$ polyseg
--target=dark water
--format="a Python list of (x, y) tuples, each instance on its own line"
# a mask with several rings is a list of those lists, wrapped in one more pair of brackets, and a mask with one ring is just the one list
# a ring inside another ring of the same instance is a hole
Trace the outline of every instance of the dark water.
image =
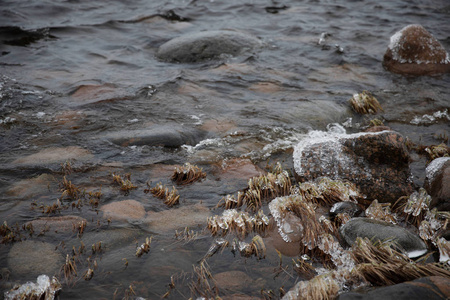
[[(100, 212), (88, 205), (75, 209), (64, 210), (56, 215), (79, 215), (90, 221), (83, 238), (95, 242), (106, 238), (100, 234), (118, 235), (102, 255), (95, 255), (100, 267), (91, 281), (79, 280), (75, 285), (63, 286), (62, 299), (111, 298), (116, 290), (119, 300), (132, 282), (138, 296), (155, 299), (166, 293), (173, 274), (180, 291), (171, 293), (174, 299), (190, 296), (188, 286), (192, 269), (207, 251), (212, 241), (207, 232), (201, 232), (207, 219), (198, 227), (199, 237), (191, 243), (177, 242), (173, 237), (175, 230), (196, 224), (195, 216), (209, 213), (191, 211), (192, 204), (211, 210), (224, 195), (234, 193), (246, 186), (246, 178), (226, 178), (218, 171), (224, 160), (241, 157), (251, 159), (259, 168), (279, 160), (287, 170), (292, 167), (291, 147), (311, 129), (324, 130), (327, 124), (334, 122), (352, 124), (348, 131), (357, 131), (373, 117), (356, 116), (346, 102), (354, 93), (369, 90), (377, 97), (384, 109), (378, 118), (416, 143), (439, 144), (449, 135), (450, 75), (408, 78), (386, 72), (381, 63), (391, 35), (406, 25), (417, 23), (429, 30), (446, 48), (450, 49), (449, 7), (447, 1), (118, 1), (0, 1), (0, 8), (0, 220), (19, 225), (45, 215), (38, 209), (31, 210), (30, 203), (51, 205), (60, 194), (57, 183), (64, 177), (58, 172), (64, 156), (60, 153), (44, 163), (34, 159), (24, 163), (19, 160), (46, 149), (73, 147), (86, 150), (71, 161), (75, 171), (67, 177), (86, 191), (103, 191), (100, 205), (133, 198), (142, 203), (147, 213), (164, 211), (168, 209), (160, 200), (144, 193), (147, 182), (169, 184), (173, 166), (191, 162), (203, 167), (208, 175), (205, 181), (180, 188), (181, 202), (174, 215), (184, 206), (188, 207), (187, 225), (175, 218), (159, 226), (144, 220), (107, 222)], [(154, 55), (160, 44), (186, 33), (221, 29), (235, 29), (255, 35), (263, 41), (263, 47), (236, 57), (196, 64), (172, 64), (158, 61)], [(248, 286), (220, 291), (225, 296), (241, 294), (259, 296), (261, 289), (278, 291), (281, 286), (287, 291), (299, 278), (287, 272), (275, 275), (279, 260), (274, 249), (268, 249), (267, 260), (236, 258), (228, 250), (211, 258), (209, 264), (213, 274), (233, 270), (245, 272), (253, 281)], [(160, 127), (199, 130), (190, 145), (173, 148), (145, 146), (123, 146), (112, 143), (108, 137), (124, 131)], [(58, 249), (64, 257), (78, 241), (76, 233), (29, 237), (56, 245), (63, 239), (69, 247)], [(129, 174), (138, 188), (125, 196), (111, 184), (112, 172)], [(412, 172), (418, 187), (423, 183), (426, 159), (413, 155)], [(17, 190), (19, 182), (47, 173), (55, 178), (43, 184)], [(138, 259), (134, 256), (136, 241), (141, 245), (150, 234), (153, 239), (150, 253)], [(2, 289), (12, 282), (34, 281), (39, 272), (16, 276), (13, 271), (8, 282), (3, 281)], [(9, 269), (7, 257), (12, 244), (0, 245), (0, 267)], [(410, 122), (437, 112), (442, 114), (429, 122)], [(322, 33), (329, 33), (324, 45), (317, 44)], [(87, 269), (87, 262), (79, 262), (80, 270)], [(216, 209), (209, 214), (220, 214), (222, 210)], [(291, 264), (291, 258), (285, 258), (284, 264)], [(125, 269), (123, 257), (130, 264)]]

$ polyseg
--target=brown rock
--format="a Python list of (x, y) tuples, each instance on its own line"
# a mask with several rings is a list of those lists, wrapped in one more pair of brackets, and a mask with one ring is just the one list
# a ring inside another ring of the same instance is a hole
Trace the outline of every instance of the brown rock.
[(45, 164), (60, 163), (64, 162), (68, 160), (84, 160), (91, 159), (93, 156), (90, 151), (76, 146), (68, 146), (70, 147), (58, 148), (50, 148), (44, 149), (34, 154), (21, 158), (17, 159), (13, 162), (14, 164), (29, 165), (36, 165)]
[(52, 183), (56, 182), (56, 179), (52, 175), (46, 174), (42, 174), (34, 178), (22, 180), (16, 183), (9, 189), (7, 193), (11, 195), (20, 197), (24, 199), (34, 197), (38, 195), (48, 194), (48, 186)]
[(227, 160), (223, 161), (221, 165), (221, 177), (225, 179), (239, 179), (246, 180), (260, 175), (266, 173), (266, 172), (253, 164), (249, 159), (244, 159), (234, 158)]
[(55, 246), (51, 244), (27, 240), (27, 241), (20, 242), (13, 245), (8, 254), (8, 267), (11, 269), (13, 276), (17, 276), (22, 279), (25, 277), (29, 279), (35, 278), (42, 273), (50, 276), (58, 274), (60, 269), (64, 262), (64, 258), (62, 254), (55, 250)]
[(420, 25), (408, 25), (396, 33), (391, 37), (389, 46), (384, 56), (383, 65), (390, 71), (396, 73), (414, 75), (435, 75), (450, 72), (450, 59), (448, 54), (440, 42)]
[(432, 199), (430, 206), (431, 209), (435, 207), (441, 211), (450, 211), (450, 157), (442, 157), (433, 160), (426, 169), (426, 173), (425, 188)]
[(251, 285), (253, 281), (247, 274), (241, 271), (228, 271), (216, 274), (213, 276), (216, 281), (219, 288), (233, 290), (240, 290), (245, 287)]
[(104, 218), (109, 218), (112, 220), (118, 220), (122, 221), (127, 220), (136, 220), (144, 218), (145, 214), (146, 214), (144, 206), (139, 202), (135, 200), (124, 200), (110, 203), (102, 206), (100, 209), (104, 214)]
[(398, 133), (391, 131), (384, 131), (376, 133), (361, 133), (348, 135), (343, 133), (329, 134), (320, 132), (323, 137), (312, 136), (297, 145), (294, 152), (294, 164), (297, 180), (302, 181), (312, 181), (320, 177), (326, 176), (332, 179), (346, 179), (356, 184), (361, 193), (365, 194), (368, 200), (378, 199), (379, 203), (394, 202), (401, 196), (409, 195), (413, 190), (413, 186), (409, 179), (410, 175), (409, 164), (409, 154), (406, 147), (404, 138)]
[(84, 104), (107, 101), (121, 100), (130, 98), (130, 95), (126, 95), (125, 92), (117, 88), (112, 85), (104, 84), (106, 85), (81, 85), (72, 93), (72, 97), (77, 103)]
[(87, 223), (87, 220), (81, 217), (77, 216), (60, 216), (58, 217), (44, 217), (28, 222), (27, 225), (31, 224), (35, 233), (38, 234), (43, 231), (56, 232), (63, 233), (71, 232), (80, 225), (83, 221)]

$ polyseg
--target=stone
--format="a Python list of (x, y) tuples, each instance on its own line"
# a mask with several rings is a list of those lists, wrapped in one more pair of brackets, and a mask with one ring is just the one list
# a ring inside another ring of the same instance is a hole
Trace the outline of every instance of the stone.
[(390, 39), (390, 43), (384, 56), (383, 63), (384, 67), (391, 72), (408, 75), (435, 75), (450, 72), (450, 58), (442, 44), (421, 25), (408, 25), (393, 35)]
[(94, 157), (89, 150), (76, 146), (71, 146), (67, 147), (55, 147), (44, 149), (34, 154), (14, 160), (13, 164), (26, 165), (44, 165), (58, 163), (63, 163), (67, 161), (74, 160), (88, 160)]
[(426, 171), (426, 177), (424, 186), (428, 193), (432, 198), (430, 205), (430, 209), (436, 208), (440, 211), (450, 211), (450, 157), (441, 157), (435, 159), (427, 166)]
[(25, 199), (35, 197), (39, 195), (43, 195), (48, 194), (49, 189), (48, 186), (53, 183), (57, 181), (55, 177), (49, 174), (42, 174), (38, 176), (30, 179), (25, 179), (15, 183), (13, 185), (7, 192), (7, 194)]
[(100, 207), (100, 209), (103, 213), (103, 217), (107, 219), (124, 221), (125, 220), (138, 220), (144, 218), (146, 213), (144, 206), (139, 202), (135, 200), (125, 200), (121, 201), (118, 201), (107, 204)]
[(196, 145), (203, 138), (205, 134), (203, 131), (184, 127), (162, 126), (155, 126), (149, 129), (121, 131), (111, 133), (106, 135), (105, 138), (115, 144), (123, 146), (141, 146), (145, 145), (150, 146), (161, 146), (171, 148), (175, 148), (184, 145)]
[(28, 222), (27, 225), (30, 224), (33, 226), (34, 233), (38, 234), (45, 231), (45, 236), (47, 236), (51, 233), (66, 233), (77, 232), (77, 228), (85, 221), (87, 225), (87, 220), (81, 217), (77, 216), (58, 216), (56, 217), (42, 217), (38, 219)]
[(241, 271), (225, 271), (227, 272), (222, 272), (214, 275), (213, 277), (216, 282), (218, 287), (222, 289), (231, 290), (236, 290), (238, 291), (247, 286), (251, 285), (253, 282), (252, 278), (245, 273)]
[(31, 280), (41, 274), (45, 274), (50, 276), (58, 274), (62, 265), (64, 264), (64, 258), (62, 254), (55, 250), (55, 245), (49, 243), (28, 240), (16, 243), (10, 249), (7, 257), (8, 267), (12, 270), (12, 275), (24, 279)]
[(188, 34), (173, 39), (160, 46), (155, 56), (163, 61), (185, 63), (194, 63), (213, 59), (217, 59), (225, 55), (230, 55), (235, 56), (240, 54), (246, 50), (252, 49), (262, 44), (259, 39), (251, 35), (235, 31), (218, 30), (220, 31), (208, 31)]
[(121, 100), (130, 99), (131, 95), (126, 94), (124, 91), (117, 88), (109, 84), (103, 85), (82, 85), (77, 88), (71, 95), (71, 96), (75, 103), (83, 105), (86, 104), (102, 102), (109, 101)]
[(342, 294), (338, 296), (337, 300), (376, 300), (380, 299), (389, 300), (420, 300), (424, 299), (431, 300), (441, 300), (450, 298), (450, 279), (444, 277), (434, 276), (426, 277), (390, 286), (377, 288), (366, 293), (351, 292)]
[(350, 220), (340, 228), (340, 233), (343, 238), (349, 245), (353, 245), (357, 238), (357, 237), (366, 238), (373, 241), (377, 240), (382, 241), (393, 240), (400, 249), (406, 251), (409, 257), (417, 257), (427, 253), (427, 247), (421, 238), (402, 227), (382, 221), (365, 218), (354, 218)]
[(355, 203), (346, 201), (344, 202), (338, 202), (333, 205), (330, 209), (329, 214), (331, 218), (333, 218), (337, 215), (341, 213), (346, 213), (351, 217), (357, 216), (358, 215), (362, 213), (362, 209)]
[(403, 136), (393, 131), (384, 131), (372, 133), (365, 133), (347, 134), (342, 126), (336, 124), (328, 127), (328, 132), (318, 131), (311, 131), (308, 137), (295, 146), (293, 155), (295, 174), (298, 181), (312, 181), (321, 177), (328, 177), (334, 180), (347, 180), (356, 184), (361, 193), (366, 195), (368, 201), (377, 200), (383, 203), (394, 203), (399, 197), (409, 195), (413, 190), (413, 184), (410, 180), (410, 171), (409, 167), (410, 157)]
[(211, 214), (209, 209), (199, 204), (194, 205), (184, 206), (179, 208), (167, 210), (156, 212), (148, 212), (144, 223), (148, 225), (148, 230), (158, 233), (163, 233), (172, 232), (178, 229), (188, 227), (193, 228), (200, 224), (205, 225), (208, 218)]

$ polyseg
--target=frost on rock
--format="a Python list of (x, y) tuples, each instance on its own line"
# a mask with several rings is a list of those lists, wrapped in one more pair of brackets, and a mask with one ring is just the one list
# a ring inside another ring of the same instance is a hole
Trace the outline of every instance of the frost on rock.
[(54, 299), (57, 294), (61, 289), (61, 285), (58, 280), (54, 276), (51, 280), (47, 275), (39, 275), (36, 283), (28, 282), (13, 289), (9, 291), (5, 292), (4, 296), (6, 300), (24, 299), (37, 299), (50, 300)]
[(409, 25), (394, 34), (390, 39), (390, 43), (387, 49), (391, 50), (393, 59), (401, 63), (432, 64), (449, 64), (450, 62), (449, 56), (441, 44), (427, 31), (420, 25), (414, 25)]
[(431, 124), (436, 123), (441, 119), (446, 119), (450, 121), (450, 116), (447, 109), (442, 110), (444, 111), (439, 111), (435, 112), (431, 115), (427, 114), (422, 115), (424, 116), (415, 116), (410, 122), (411, 124), (416, 125)]
[(434, 181), (435, 177), (447, 161), (450, 160), (450, 157), (441, 157), (433, 160), (426, 168), (426, 180), (431, 183), (432, 182)]

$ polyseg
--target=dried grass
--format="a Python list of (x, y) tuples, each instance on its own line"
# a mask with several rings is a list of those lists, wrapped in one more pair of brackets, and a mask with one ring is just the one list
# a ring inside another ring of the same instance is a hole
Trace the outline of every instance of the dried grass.
[(380, 104), (376, 98), (368, 91), (364, 90), (364, 91), (358, 94), (354, 94), (353, 96), (349, 101), (351, 105), (354, 110), (355, 111), (360, 114), (374, 114), (378, 112), (379, 111), (383, 111), (383, 110)]
[(175, 168), (174, 172), (172, 176), (172, 180), (176, 182), (177, 184), (182, 185), (193, 183), (193, 182), (198, 181), (204, 178), (206, 178), (206, 173), (204, 173), (202, 169), (195, 165), (190, 165), (192, 164), (186, 162), (184, 166)]
[(156, 186), (148, 190), (145, 190), (146, 194), (149, 190), (155, 197), (161, 198), (159, 199), (164, 199), (164, 204), (165, 204), (169, 207), (171, 207), (179, 203), (179, 199), (180, 197), (175, 187), (173, 186), (171, 190), (165, 186), (162, 185), (162, 183), (158, 183)]

